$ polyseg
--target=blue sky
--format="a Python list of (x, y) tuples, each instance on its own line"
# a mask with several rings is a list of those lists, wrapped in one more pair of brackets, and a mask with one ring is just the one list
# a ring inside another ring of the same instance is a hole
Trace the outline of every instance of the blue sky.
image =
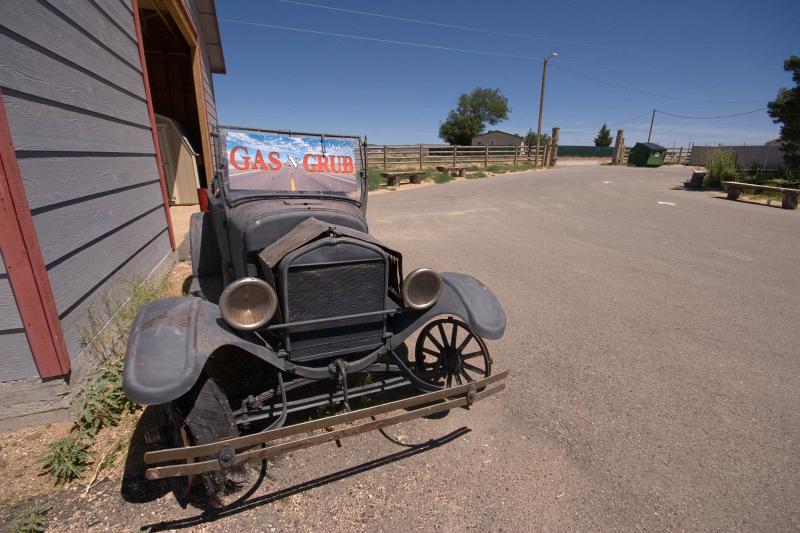
[[(563, 144), (589, 145), (603, 121), (626, 132), (626, 144), (646, 140), (652, 108), (679, 115), (705, 117), (740, 113), (761, 108), (792, 80), (781, 66), (789, 54), (800, 54), (800, 1), (605, 2), (481, 1), (452, 0), (432, 1), (305, 0), (301, 3), (486, 30), (475, 31), (369, 16), (277, 0), (217, 0), (217, 8), (228, 74), (214, 76), (220, 122), (255, 127), (367, 135), (370, 143), (389, 144), (438, 143), (438, 127), (460, 94), (478, 86), (498, 88), (510, 99), (511, 119), (492, 128), (523, 134), (536, 126), (542, 59), (552, 51), (559, 52), (548, 71), (543, 131), (559, 126)], [(657, 114), (653, 140), (667, 146), (695, 144), (760, 144), (778, 136), (778, 128), (764, 112), (717, 120), (692, 120)], [(440, 47), (417, 47), (252, 25), (264, 24)], [(595, 81), (589, 78), (669, 97), (641, 94)], [(483, 53), (451, 51), (446, 47)]]

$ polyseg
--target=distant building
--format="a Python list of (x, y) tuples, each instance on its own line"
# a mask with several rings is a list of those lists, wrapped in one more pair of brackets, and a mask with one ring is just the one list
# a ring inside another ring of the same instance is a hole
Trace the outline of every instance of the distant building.
[(524, 139), (521, 136), (497, 130), (491, 130), (484, 133), (473, 137), (471, 143), (474, 146), (517, 146), (523, 143)]

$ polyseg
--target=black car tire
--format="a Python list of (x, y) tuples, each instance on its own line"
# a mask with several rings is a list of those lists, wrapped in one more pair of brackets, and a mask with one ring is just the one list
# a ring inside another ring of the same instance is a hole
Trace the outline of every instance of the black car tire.
[[(239, 433), (226, 395), (216, 382), (210, 378), (201, 377), (193, 389), (183, 397), (175, 401), (175, 407), (189, 431), (192, 444), (197, 445), (210, 443), (224, 439), (238, 437)], [(202, 478), (209, 497), (214, 501), (227, 490), (226, 483), (227, 475), (226, 471), (203, 473)]]

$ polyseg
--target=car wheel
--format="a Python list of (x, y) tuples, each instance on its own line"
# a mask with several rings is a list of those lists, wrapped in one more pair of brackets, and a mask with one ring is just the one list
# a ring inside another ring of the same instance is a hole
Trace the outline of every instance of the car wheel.
[(435, 320), (426, 325), (419, 333), (415, 348), (415, 356), (414, 371), (417, 377), (440, 387), (449, 387), (478, 380), (490, 375), (492, 361), (485, 343), (464, 321), (449, 317)]

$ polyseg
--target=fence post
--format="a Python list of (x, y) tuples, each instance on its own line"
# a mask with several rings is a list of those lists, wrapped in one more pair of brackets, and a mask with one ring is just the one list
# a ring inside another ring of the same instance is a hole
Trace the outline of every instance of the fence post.
[(682, 145), (679, 149), (677, 164), (682, 164), (682, 160), (683, 150)]
[(422, 170), (423, 168), (423, 147), (421, 143), (419, 146), (419, 170)]
[(551, 146), (549, 162), (549, 166), (555, 166), (558, 158), (558, 151), (560, 132), (560, 128), (554, 127), (551, 133), (551, 141), (550, 146)]
[(516, 168), (517, 164), (518, 150), (519, 152), (520, 146), (521, 145), (515, 145), (514, 151), (513, 162), (513, 167)]
[(383, 147), (383, 169), (386, 170), (387, 170), (387, 147), (385, 144)]
[(453, 149), (453, 165), (451, 166), (455, 167), (457, 163), (457, 150), (458, 146), (454, 144)]
[(621, 128), (617, 131), (614, 149), (612, 157), (612, 165), (620, 165), (623, 156), (624, 150), (624, 132)]
[(484, 161), (484, 167), (487, 168), (488, 166), (489, 146), (487, 145), (485, 146)]
[(543, 167), (545, 168), (549, 167), (552, 150), (552, 144), (548, 144), (544, 146), (544, 153), (542, 161), (543, 161)]

